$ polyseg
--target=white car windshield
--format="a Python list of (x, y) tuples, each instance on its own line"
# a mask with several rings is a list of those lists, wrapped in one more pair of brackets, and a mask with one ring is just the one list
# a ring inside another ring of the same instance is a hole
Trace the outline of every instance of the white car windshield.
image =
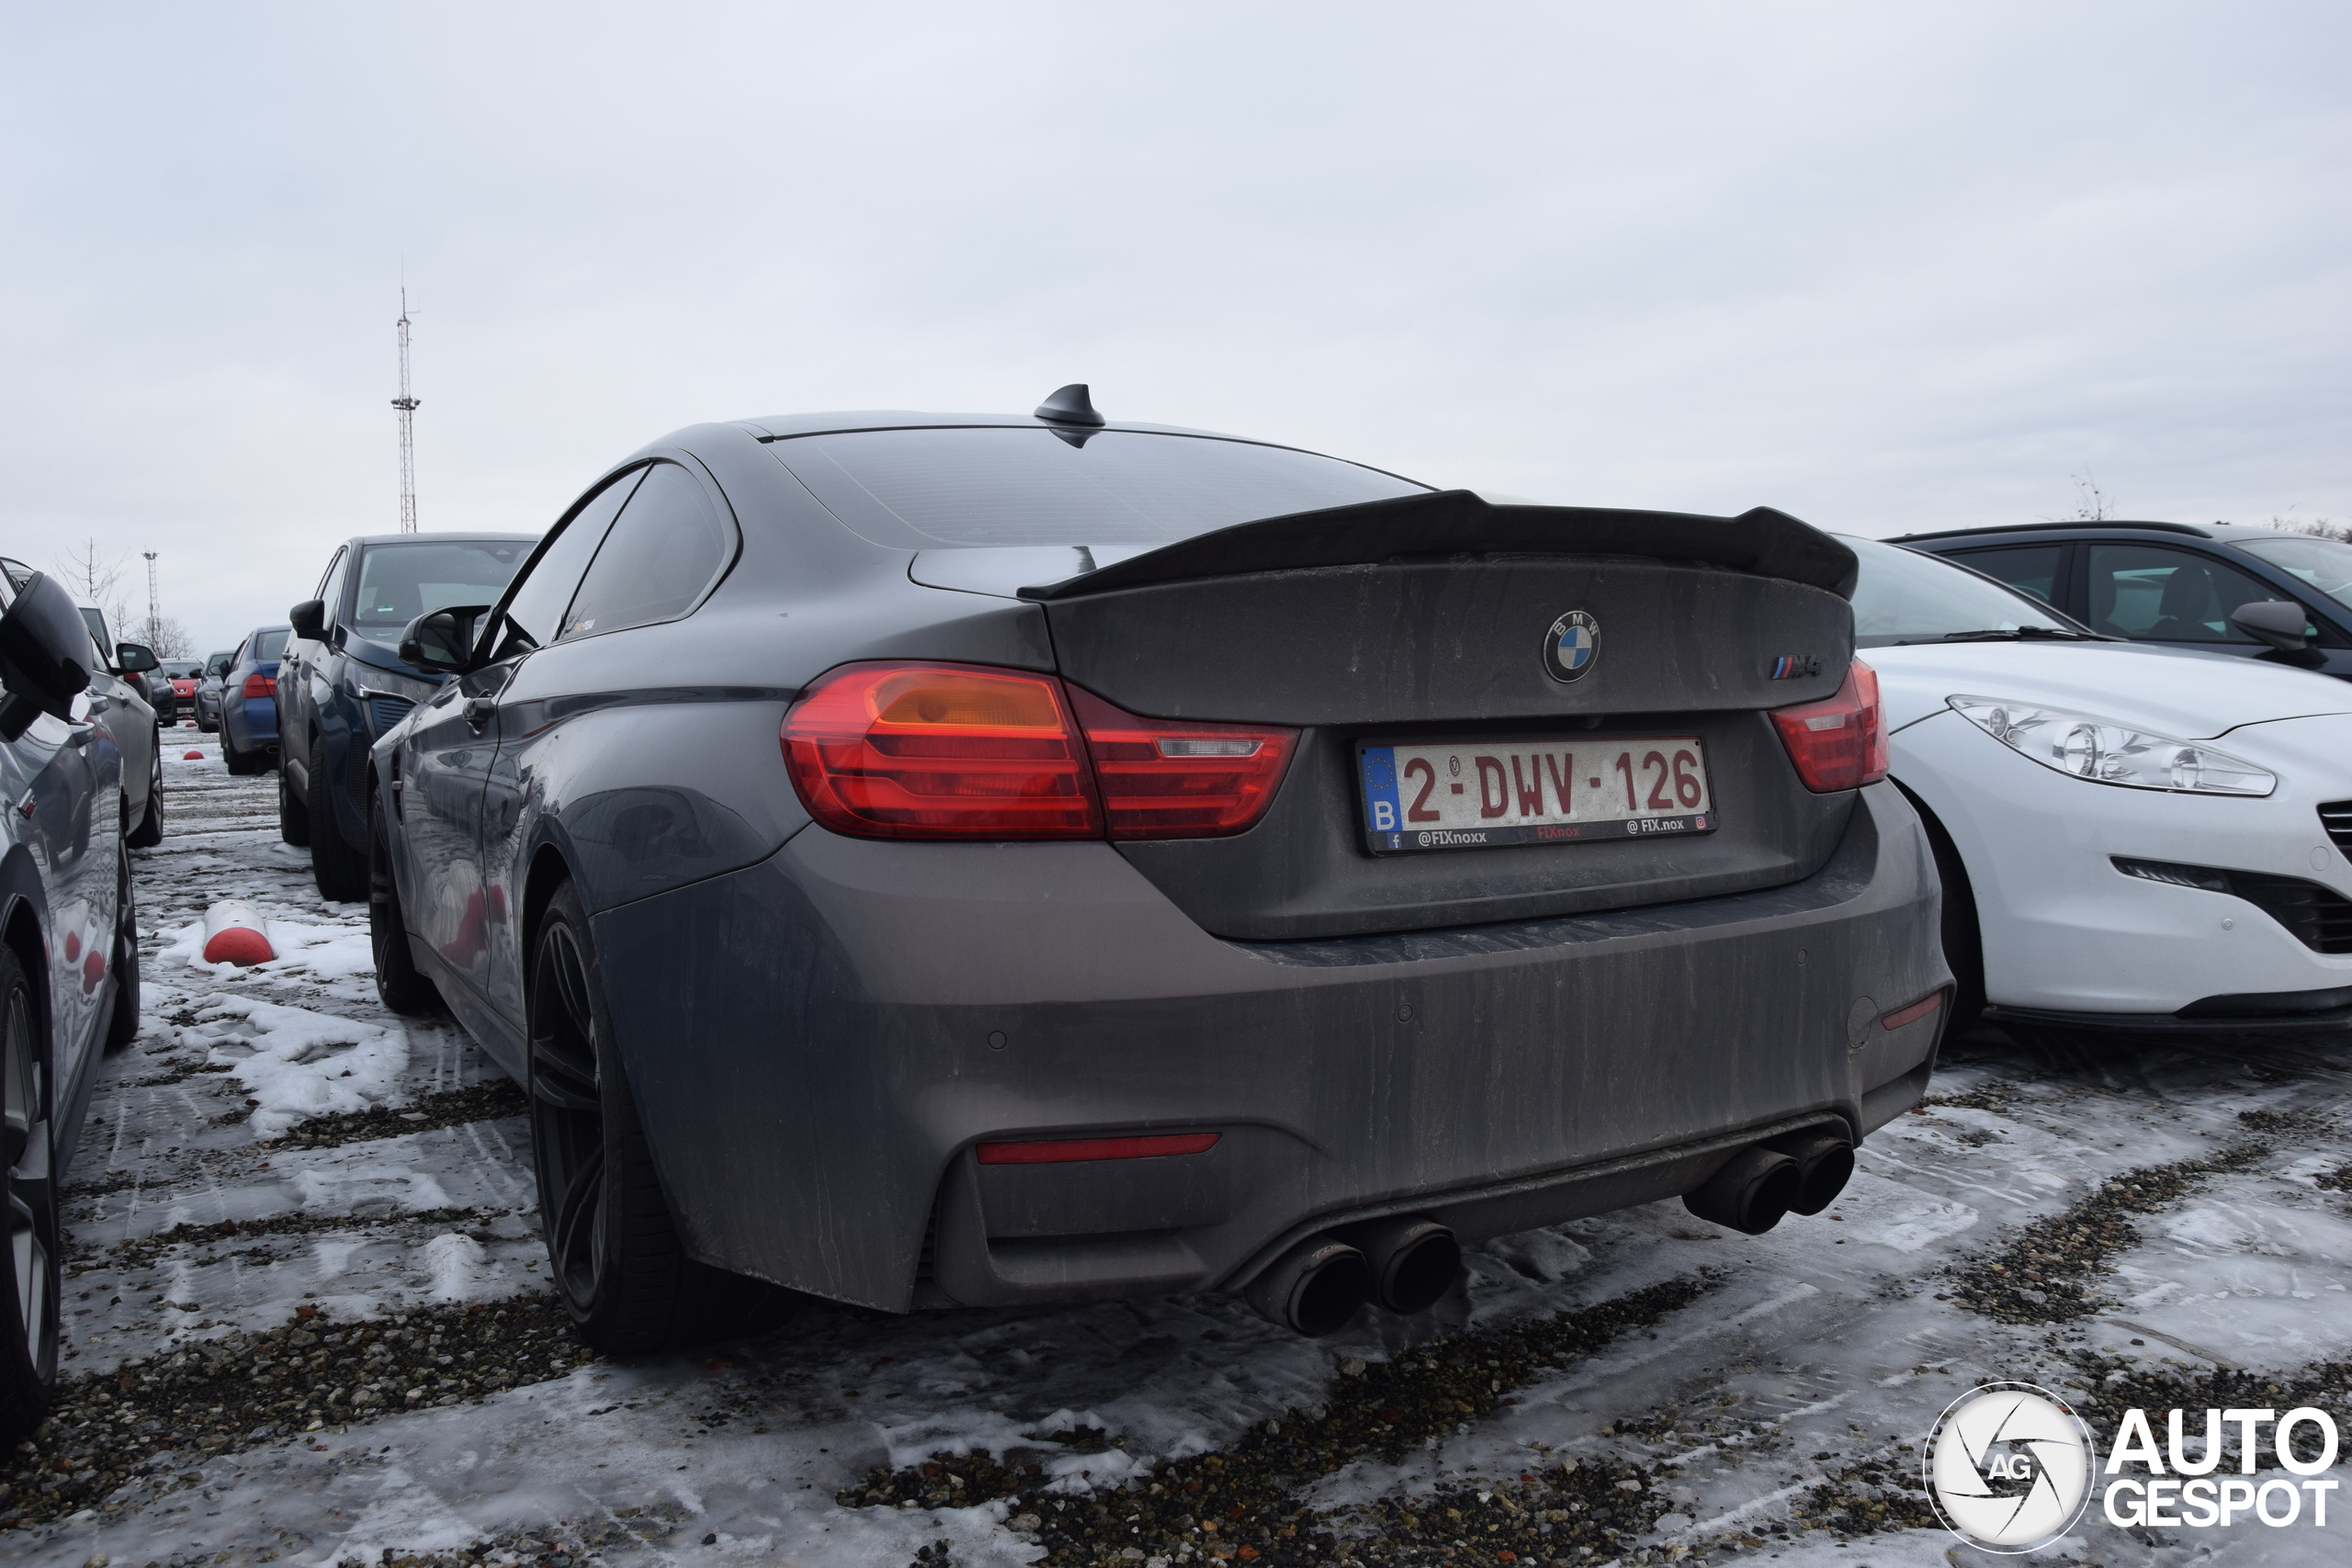
[(2239, 543), (2239, 547), (2290, 573), (2339, 603), (2352, 608), (2352, 545), (2327, 538), (2305, 536), (2283, 536), (2278, 539)]
[(1871, 539), (1841, 535), (1837, 536), (1856, 552), (1860, 570), (1852, 597), (1857, 647), (1871, 648), (1925, 642), (1972, 640), (2078, 639), (2093, 635), (2029, 596), (1939, 558)]

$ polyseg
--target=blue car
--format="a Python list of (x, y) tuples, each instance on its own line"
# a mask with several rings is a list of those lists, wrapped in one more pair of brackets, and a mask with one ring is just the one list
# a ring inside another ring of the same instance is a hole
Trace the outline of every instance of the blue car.
[(288, 844), (309, 847), (316, 887), (328, 900), (358, 901), (370, 896), (366, 793), (368, 750), (412, 708), (442, 690), (443, 677), (419, 670), (399, 651), (404, 628), (418, 617), (454, 606), (485, 607), (496, 601), (537, 539), (537, 534), (434, 534), (360, 536), (345, 541), (332, 557), (314, 598), (292, 605), (277, 696), (281, 757), (278, 776), (281, 834)]
[(277, 682), (280, 656), (291, 629), (288, 625), (258, 628), (250, 633), (234, 652), (220, 685), (220, 721), (223, 760), (230, 773), (251, 774), (266, 772), (275, 761), (278, 748)]

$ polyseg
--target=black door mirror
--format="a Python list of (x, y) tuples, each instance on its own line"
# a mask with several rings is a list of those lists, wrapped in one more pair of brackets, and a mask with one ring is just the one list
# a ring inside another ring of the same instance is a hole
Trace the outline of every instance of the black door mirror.
[(96, 650), (88, 627), (70, 595), (44, 574), (34, 573), (0, 618), (0, 739), (13, 741), (20, 738), (41, 713), (70, 720), (73, 699), (87, 688)]
[(2232, 614), (2231, 620), (2238, 627), (2272, 649), (2290, 653), (2303, 651), (2312, 642), (2306, 610), (2298, 603), (2281, 601), (2244, 603)]
[(143, 645), (126, 642), (117, 644), (116, 652), (117, 669), (122, 672), (130, 674), (142, 673), (157, 669), (159, 662), (153, 651)]
[(405, 627), (398, 646), (399, 658), (420, 671), (437, 673), (465, 673), (470, 666), (477, 623), (490, 610), (488, 605), (446, 607), (417, 617)]
[(297, 604), (288, 610), (288, 617), (294, 637), (309, 640), (323, 640), (325, 634), (323, 620), (324, 607), (323, 601), (314, 599)]

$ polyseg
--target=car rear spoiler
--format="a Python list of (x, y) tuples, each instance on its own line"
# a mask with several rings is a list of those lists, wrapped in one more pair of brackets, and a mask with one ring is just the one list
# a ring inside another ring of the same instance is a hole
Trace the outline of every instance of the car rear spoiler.
[(1056, 601), (1176, 581), (1280, 570), (1478, 555), (1605, 555), (1702, 562), (1815, 586), (1849, 597), (1858, 574), (1858, 558), (1842, 542), (1784, 513), (1760, 506), (1733, 518), (1646, 511), (1490, 503), (1474, 492), (1456, 489), (1262, 519), (1218, 529), (1059, 581), (1019, 589), (1023, 600)]

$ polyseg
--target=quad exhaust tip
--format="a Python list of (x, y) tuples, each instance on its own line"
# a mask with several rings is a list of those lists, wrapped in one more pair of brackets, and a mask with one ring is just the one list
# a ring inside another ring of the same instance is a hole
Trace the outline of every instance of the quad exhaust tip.
[(1810, 1216), (1826, 1208), (1842, 1190), (1854, 1168), (1851, 1144), (1840, 1135), (1818, 1131), (1791, 1135), (1741, 1149), (1704, 1183), (1683, 1197), (1686, 1209), (1698, 1217), (1752, 1235), (1771, 1230), (1789, 1212)]
[(1829, 1206), (1845, 1188), (1856, 1166), (1851, 1144), (1839, 1134), (1816, 1130), (1773, 1140), (1770, 1146), (1796, 1160), (1801, 1185), (1798, 1198), (1789, 1205), (1790, 1211), (1804, 1217), (1818, 1214)]
[(1408, 1316), (1428, 1310), (1452, 1289), (1463, 1271), (1460, 1243), (1449, 1227), (1425, 1216), (1405, 1215), (1374, 1221), (1307, 1238), (1260, 1274), (1247, 1288), (1248, 1300), (1267, 1319), (1307, 1337), (1322, 1337), (1344, 1325), (1368, 1300), (1391, 1312)]
[(1329, 1235), (1311, 1237), (1283, 1255), (1249, 1284), (1247, 1295), (1253, 1307), (1271, 1321), (1311, 1338), (1332, 1333), (1349, 1321), (1371, 1296), (1374, 1279), (1368, 1260), (1359, 1248)]
[(1389, 1312), (1409, 1316), (1430, 1309), (1452, 1289), (1462, 1271), (1461, 1246), (1450, 1228), (1426, 1216), (1393, 1216), (1348, 1228), (1341, 1234), (1365, 1254), (1374, 1276), (1373, 1299)]

